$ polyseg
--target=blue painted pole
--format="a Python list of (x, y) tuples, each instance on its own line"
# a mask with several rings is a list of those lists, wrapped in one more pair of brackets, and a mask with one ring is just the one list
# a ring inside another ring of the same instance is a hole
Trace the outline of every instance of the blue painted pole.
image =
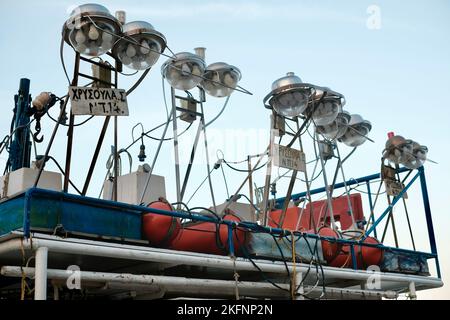
[[(355, 179), (351, 179), (347, 181), (344, 183), (338, 183), (333, 186), (333, 190), (339, 189), (345, 187), (345, 185), (349, 186), (359, 184), (378, 179), (380, 179), (380, 173), (379, 173), (371, 175)], [(306, 196), (308, 192), (300, 192), (302, 193), (295, 194), (291, 196), (291, 200), (297, 200)], [(322, 187), (310, 191), (310, 195), (322, 193), (326, 191), (326, 187)], [(276, 201), (277, 206), (282, 205), (285, 199), (285, 197), (281, 197), (283, 198), (277, 198)], [(403, 167), (396, 172), (401, 173), (411, 170), (410, 169)]]
[[(370, 220), (371, 218), (373, 222), (375, 222), (374, 209), (373, 205), (371, 192), (370, 183), (369, 181), (366, 181), (368, 196), (370, 211)], [(377, 231), (375, 227), (374, 229), (374, 235), (376, 239), (377, 237)]]
[(21, 78), (18, 94), (15, 97), (15, 106), (14, 113), (15, 119), (13, 129), (15, 132), (13, 136), (9, 153), (9, 161), (11, 172), (24, 167), (30, 167), (31, 155), (31, 149), (30, 132), (28, 124), (30, 120), (29, 110), (30, 104), (30, 97), (29, 92), (30, 84), (30, 80), (25, 78)]
[(441, 273), (440, 268), (437, 251), (437, 247), (435, 237), (434, 229), (432, 219), (430, 204), (425, 175), (424, 168), (423, 166), (418, 169), (420, 175), (420, 179), (423, 202), (426, 219), (428, 231), (430, 246), (432, 252), (435, 256), (436, 262), (436, 269), (438, 277), (441, 278)]
[(231, 257), (235, 257), (234, 245), (233, 238), (233, 225), (228, 224), (228, 239), (229, 253)]
[(358, 270), (356, 257), (355, 250), (353, 243), (351, 246), (350, 244), (351, 255), (352, 263), (352, 267), (354, 270)]
[(392, 202), (382, 214), (373, 224), (361, 239), (362, 241), (366, 239), (374, 230), (379, 223), (389, 214), (395, 205), (403, 196), (415, 181), (420, 175), (420, 170), (410, 181), (404, 189), (396, 196), (394, 198)]

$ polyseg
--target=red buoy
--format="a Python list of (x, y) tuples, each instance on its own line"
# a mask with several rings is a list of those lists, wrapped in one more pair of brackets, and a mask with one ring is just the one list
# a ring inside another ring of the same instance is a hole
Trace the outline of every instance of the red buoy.
[[(170, 248), (175, 250), (195, 252), (211, 254), (224, 255), (229, 254), (228, 237), (228, 225), (224, 224), (217, 225), (217, 224), (209, 222), (202, 222), (200, 223), (194, 223), (183, 226), (177, 237), (172, 242)], [(245, 244), (246, 238), (245, 232), (240, 229), (233, 230), (233, 241), (235, 254)], [(235, 221), (242, 221), (239, 217), (233, 214), (228, 214), (223, 217), (224, 220)]]
[[(181, 223), (179, 218), (177, 218), (160, 214), (147, 213), (143, 215), (142, 230), (144, 236), (152, 245), (157, 246), (168, 246), (179, 233), (181, 228)], [(164, 199), (160, 198), (159, 201), (154, 202), (149, 204), (148, 207), (160, 210), (169, 211), (174, 211), (171, 205)]]
[[(342, 244), (335, 242), (324, 240), (321, 241), (323, 255), (325, 260), (329, 263), (330, 262), (334, 260), (338, 255), (342, 247)], [(331, 228), (327, 227), (323, 227), (319, 229), (318, 234), (323, 237), (324, 237), (337, 238), (335, 239), (341, 238), (340, 234), (336, 231)]]
[[(365, 269), (370, 266), (374, 265), (378, 266), (381, 262), (383, 258), (383, 251), (381, 248), (365, 246), (355, 245), (354, 248), (356, 260), (357, 268), (360, 269)], [(353, 266), (350, 245), (344, 245), (341, 250), (337, 257), (332, 261), (329, 264), (334, 267), (345, 268), (349, 268)], [(368, 237), (362, 242), (369, 244), (379, 244), (380, 242), (376, 239), (372, 237)]]

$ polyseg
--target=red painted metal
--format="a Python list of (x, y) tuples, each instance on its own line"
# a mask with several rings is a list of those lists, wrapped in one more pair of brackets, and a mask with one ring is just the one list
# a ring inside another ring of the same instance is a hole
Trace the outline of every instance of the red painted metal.
[[(352, 219), (350, 213), (347, 196), (335, 197), (332, 202), (334, 220), (340, 223), (340, 229), (344, 231), (350, 229), (352, 226)], [(330, 213), (327, 209), (327, 201), (325, 200), (312, 202), (313, 215), (316, 226), (320, 227), (323, 226), (330, 226)], [(350, 195), (350, 201), (355, 221), (364, 221), (364, 216), (361, 195), (360, 193), (355, 193)], [(307, 204), (301, 218), (300, 225), (305, 228), (310, 226), (310, 204)]]
[[(310, 204), (307, 204), (303, 210), (297, 207), (287, 208), (283, 224), (284, 225), (279, 225), (282, 210), (275, 210), (270, 212), (268, 225), (271, 227), (278, 227), (290, 230), (299, 231), (312, 229), (313, 227), (310, 216)], [(349, 230), (352, 226), (352, 221), (347, 196), (343, 196), (332, 199), (334, 220), (341, 224), (341, 230)], [(319, 228), (323, 226), (330, 226), (330, 222), (329, 211), (327, 211), (327, 201), (325, 200), (312, 202), (313, 214), (315, 225)], [(350, 201), (354, 216), (356, 222), (364, 220), (364, 216), (362, 204), (361, 193), (355, 193), (350, 195)], [(325, 219), (325, 213), (327, 213), (327, 217)], [(300, 218), (300, 224), (298, 222)]]

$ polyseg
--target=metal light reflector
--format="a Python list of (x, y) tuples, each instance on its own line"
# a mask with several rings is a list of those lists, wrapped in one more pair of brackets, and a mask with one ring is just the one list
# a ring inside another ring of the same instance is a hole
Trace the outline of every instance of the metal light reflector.
[(142, 21), (134, 21), (125, 24), (123, 27), (123, 34), (124, 38), (119, 40), (114, 46), (113, 50), (113, 54), (118, 57), (123, 64), (128, 67), (135, 70), (144, 70), (150, 68), (155, 64), (166, 47), (166, 39), (160, 32), (156, 31), (150, 23)]
[(410, 169), (416, 169), (420, 167), (424, 164), (427, 159), (428, 148), (425, 146), (423, 146), (416, 142), (411, 140), (407, 140), (406, 139), (407, 143), (403, 145), (402, 151), (401, 164)]
[(206, 66), (204, 60), (200, 56), (187, 52), (182, 52), (177, 54), (172, 58), (171, 58), (164, 63), (161, 70), (162, 74), (173, 88), (181, 90), (189, 90), (197, 86), (202, 81), (202, 77), (205, 71)]
[(351, 119), (351, 115), (345, 111), (339, 113), (334, 121), (326, 125), (316, 127), (316, 131), (327, 139), (332, 140), (341, 138), (347, 131), (348, 125)]
[(361, 116), (357, 114), (353, 114), (347, 127), (347, 129), (344, 134), (339, 140), (348, 146), (352, 147), (356, 147), (362, 145), (367, 139), (366, 137), (371, 130), (372, 126), (370, 122), (366, 120), (364, 120)]
[(292, 72), (288, 72), (286, 76), (279, 79), (272, 83), (272, 92), (264, 98), (264, 104), (268, 103), (270, 107), (274, 109), (278, 114), (287, 117), (293, 117), (298, 116), (306, 110), (310, 98), (316, 86), (307, 83), (303, 83), (301, 79)]
[(208, 94), (215, 97), (226, 97), (230, 95), (236, 87), (241, 78), (241, 73), (239, 69), (233, 66), (223, 62), (218, 62), (209, 65), (206, 69), (203, 78), (201, 85)]
[(404, 147), (408, 148), (408, 141), (402, 136), (397, 135), (392, 137), (387, 140), (383, 154), (383, 158), (387, 159), (390, 162), (394, 164), (400, 164), (404, 159)]
[[(342, 110), (342, 108), (345, 104), (345, 100), (343, 95), (339, 93), (333, 91), (327, 88), (323, 88), (325, 89), (320, 89), (319, 94), (315, 93), (315, 99), (320, 99), (320, 102), (316, 105), (312, 114), (312, 120), (316, 126), (323, 126), (331, 124), (335, 121), (338, 115)], [(322, 97), (326, 91), (326, 95), (322, 99)]]
[(73, 10), (69, 18), (64, 24), (62, 33), (65, 41), (81, 54), (89, 56), (99, 56), (111, 50), (121, 31), (121, 26), (117, 19), (103, 6), (96, 4), (85, 4), (77, 7)]

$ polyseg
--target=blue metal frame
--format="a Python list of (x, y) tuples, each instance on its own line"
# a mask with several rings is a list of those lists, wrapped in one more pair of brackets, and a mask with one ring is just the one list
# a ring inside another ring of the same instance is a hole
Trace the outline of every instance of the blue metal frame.
[(391, 203), (380, 216), (367, 231), (362, 239), (363, 240), (364, 240), (374, 231), (376, 227), (392, 210), (395, 205), (399, 200), (403, 198), (404, 195), (413, 184), (415, 181), (420, 175), (420, 170), (410, 181), (397, 196), (395, 196)]
[(421, 189), (422, 193), (424, 208), (428, 231), (430, 246), (432, 252), (435, 256), (436, 262), (436, 271), (439, 278), (441, 278), (441, 274), (438, 256), (434, 230), (432, 219), (430, 204), (427, 187), (424, 168), (423, 166), (418, 169), (420, 176)]
[[(377, 225), (385, 218), (395, 205), (419, 177), (420, 179), (424, 208), (428, 231), (431, 253), (425, 254), (429, 258), (434, 258), (436, 263), (436, 270), (438, 278), (441, 278), (441, 274), (433, 225), (429, 199), (425, 176), (424, 167), (418, 168), (416, 174), (398, 195), (394, 198), (392, 202), (376, 221), (372, 214), (373, 210), (373, 206), (370, 187), (370, 181), (382, 178), (380, 173), (363, 177), (356, 179), (352, 179), (346, 182), (338, 183), (333, 186), (333, 189), (339, 189), (351, 185), (360, 184), (365, 182), (367, 186), (367, 190), (369, 198), (369, 204), (371, 211), (371, 217), (373, 220), (373, 224), (365, 234), (361, 240), (352, 242), (354, 245), (357, 241), (359, 245), (373, 232), (376, 238), (377, 235), (376, 230)], [(307, 196), (307, 191), (290, 196), (292, 200), (297, 200), (306, 196)], [(327, 188), (323, 187), (309, 191), (311, 195), (325, 192)], [(419, 253), (418, 251), (414, 251), (396, 248), (390, 248), (391, 250), (399, 252), (414, 252)], [(278, 207), (284, 203), (285, 197), (276, 199), (276, 206)], [(404, 167), (397, 169), (397, 173), (402, 173), (412, 171), (407, 168)], [(353, 264), (354, 269), (356, 264), (353, 245), (351, 245)], [(372, 245), (364, 244), (366, 246), (370, 246)], [(421, 255), (425, 253), (420, 252)], [(386, 248), (388, 247), (382, 246), (380, 246)]]
[[(26, 237), (30, 236), (30, 207), (32, 196), (43, 195), (63, 201), (68, 201), (79, 202), (94, 207), (108, 208), (109, 207), (139, 214), (151, 213), (158, 214), (204, 222), (209, 222), (217, 224), (224, 224), (228, 226), (228, 245), (230, 255), (234, 256), (235, 250), (233, 240), (233, 229), (238, 227), (247, 229), (253, 232), (259, 232), (285, 236), (292, 235), (291, 231), (278, 228), (263, 227), (253, 222), (248, 222), (244, 221), (240, 222), (218, 219), (212, 216), (206, 216), (198, 213), (181, 211), (169, 211), (140, 206), (100, 199), (81, 196), (36, 188), (31, 188), (26, 191), (24, 199), (24, 224), (23, 229)], [(426, 192), (424, 196), (426, 211), (427, 221), (432, 252), (428, 253), (398, 248), (389, 247), (382, 244), (376, 244), (364, 243), (360, 240), (341, 239), (300, 232), (294, 232), (295, 235), (300, 235), (308, 238), (337, 243), (350, 246), (353, 268), (357, 269), (355, 250), (354, 246), (359, 246), (374, 247), (401, 253), (418, 254), (422, 255), (428, 259), (432, 258), (436, 260), (438, 278), (441, 278), (436, 246), (428, 198), (428, 194)], [(379, 174), (349, 181), (348, 184), (368, 181), (380, 178)], [(419, 169), (419, 173), (413, 178), (414, 180), (420, 175), (422, 183), (422, 188), (426, 189), (426, 184), (423, 169)], [(311, 192), (317, 193), (317, 189)], [(403, 168), (402, 172), (407, 171)], [(412, 182), (407, 187), (411, 186)]]

